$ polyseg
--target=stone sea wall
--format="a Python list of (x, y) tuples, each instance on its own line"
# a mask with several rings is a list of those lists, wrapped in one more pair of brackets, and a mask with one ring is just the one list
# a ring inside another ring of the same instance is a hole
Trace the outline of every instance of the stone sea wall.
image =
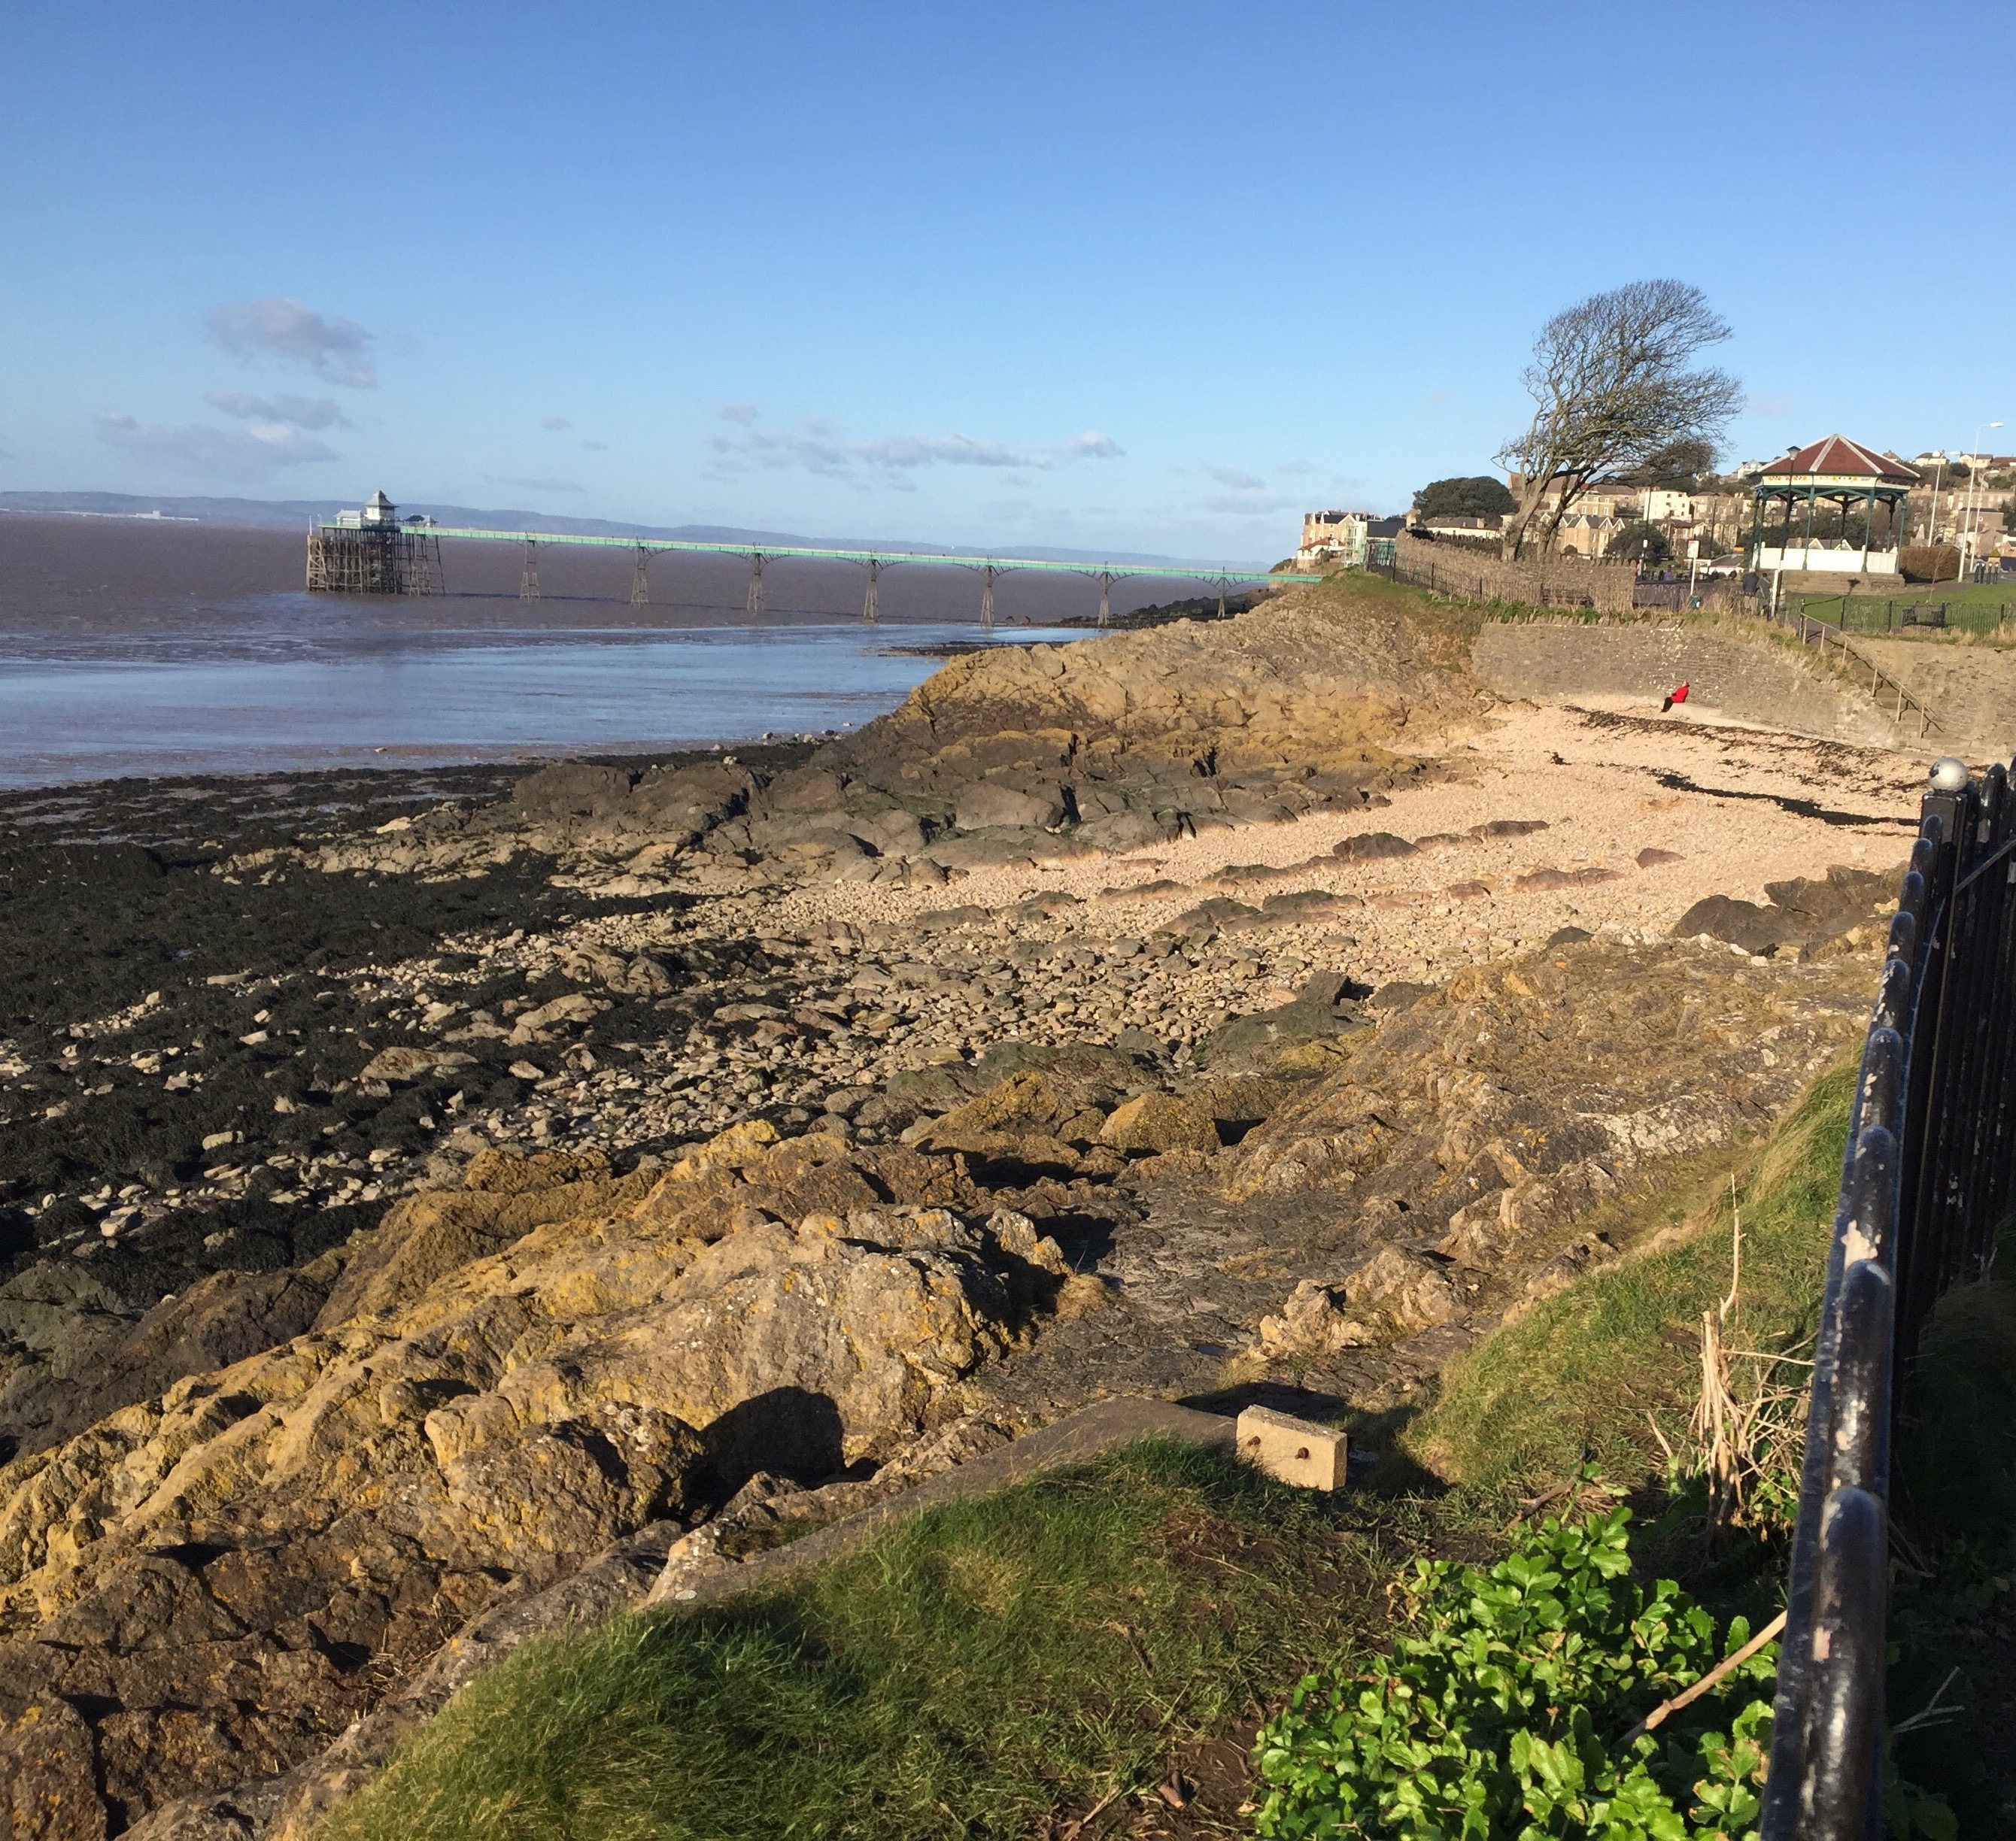
[(1476, 642), (1473, 660), (1478, 679), (1502, 696), (1556, 703), (1593, 696), (1643, 698), (1654, 707), (1677, 684), (1690, 685), (1690, 707), (1744, 722), (1826, 739), (1885, 746), (1898, 745), (1899, 733), (1865, 694), (1813, 668), (1795, 653), (1762, 641), (1752, 642), (1692, 627), (1640, 624), (1600, 626), (1577, 620), (1554, 622), (1488, 622)]

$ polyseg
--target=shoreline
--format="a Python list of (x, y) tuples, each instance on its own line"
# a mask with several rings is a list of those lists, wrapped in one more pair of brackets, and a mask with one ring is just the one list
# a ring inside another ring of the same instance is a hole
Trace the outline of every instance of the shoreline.
[[(743, 1524), (818, 1524), (1106, 1395), (1269, 1399), (1377, 1415), (1402, 1409), (1506, 1313), (1624, 1250), (1587, 1224), (1600, 1201), (1782, 1113), (1859, 1026), (1918, 769), (1900, 756), (1762, 732), (1495, 701), (1409, 661), (1409, 628), (1317, 627), (1292, 608), (1052, 652), (957, 658), (871, 732), (823, 741), (533, 767), (196, 778), (0, 796), (10, 924), (38, 946), (0, 973), (0, 1652), (64, 1695), (45, 1620), (114, 1614), (129, 1635), (92, 1662), (131, 1710), (179, 1703), (168, 1638), (128, 1602), (137, 1564), (176, 1602), (250, 1567), (274, 1616), (219, 1638), (218, 1667), (293, 1682), (284, 1742), (207, 1699), (222, 1778), (302, 1767), (459, 1629), (656, 1527), (682, 1592), (726, 1566)], [(129, 1810), (204, 1786), (68, 1715)], [(376, 1659), (371, 1671), (300, 1675), (292, 1619), (309, 1616)], [(175, 1491), (97, 1509), (106, 1476), (174, 1469)], [(452, 1609), (406, 1620), (402, 1591)]]
[[(1753, 900), (1822, 856), (1880, 869), (1909, 841), (1909, 822), (1873, 809), (1789, 813), (1756, 786), (1811, 782), (1771, 764), (1841, 751), (1723, 727), (1641, 735), (1607, 711), (1537, 710), (1442, 757), (1454, 775), (1331, 814), (1215, 830), (1136, 849), (975, 867), (945, 883), (809, 884), (738, 868), (725, 883), (569, 873), (564, 858), (518, 851), (472, 874), (311, 867), (332, 850), (397, 840), (416, 814), (494, 803), (553, 764), (121, 781), (0, 796), (0, 850), (23, 861), (90, 852), (103, 876), (16, 899), (15, 926), (77, 934), (73, 955), (11, 988), (0, 1075), (12, 1148), (0, 1167), (0, 1219), (12, 1267), (51, 1253), (77, 1258), (136, 1315), (241, 1255), (235, 1235), (290, 1265), (491, 1145), (583, 1143), (619, 1160), (668, 1161), (742, 1119), (761, 1116), (787, 1133), (850, 1117), (875, 1142), (918, 1116), (910, 1092), (944, 1110), (1006, 1048), (1131, 1046), (1167, 1077), (1204, 1079), (1198, 1045), (1242, 1016), (1292, 1004), (1309, 979), (1334, 969), (1366, 992), (1440, 985), (1467, 966), (1535, 951), (1565, 927), (1629, 948), (1659, 940), (1681, 912), (1710, 894)], [(801, 743), (578, 763), (596, 772), (740, 764), (772, 776), (801, 769), (814, 748)], [(158, 930), (192, 938), (136, 967), (120, 940), (89, 940), (94, 903), (110, 905), (112, 932), (130, 926), (136, 887)], [(1403, 856), (1347, 861), (1336, 850), (1372, 829), (1422, 842)], [(1658, 789), (1690, 752), (1730, 785), (1690, 796)], [(1706, 859), (1684, 846), (1700, 804), (1716, 808), (1723, 847)], [(1604, 824), (1593, 788), (1622, 775), (1643, 785)], [(578, 998), (585, 1012), (530, 1034), (517, 1018)], [(381, 1051), (416, 1055), (420, 1069), (391, 1081), (369, 1073)], [(1084, 993), (1110, 982), (1128, 994), (1086, 1005)], [(109, 1189), (97, 1160), (127, 1146)]]
[(884, 716), (943, 658), (1077, 638), (1054, 629), (1003, 626), (989, 638), (945, 621), (892, 622), (885, 628), (830, 620), (483, 635), (477, 644), (444, 644), (441, 632), (236, 635), (221, 652), (178, 637), (169, 659), (149, 661), (126, 642), (119, 657), (0, 662), (0, 718), (13, 732), (0, 769), (0, 793), (12, 793), (112, 779), (201, 778), (350, 771), (385, 765), (432, 769), (586, 757), (655, 757), (738, 746), (738, 738), (829, 739)]

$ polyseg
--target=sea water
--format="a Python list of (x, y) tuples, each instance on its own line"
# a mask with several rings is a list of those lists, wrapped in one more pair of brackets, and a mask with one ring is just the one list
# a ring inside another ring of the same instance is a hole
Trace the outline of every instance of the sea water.
[(913, 624), (884, 628), (863, 623), (597, 629), (498, 633), (433, 624), (418, 631), (359, 631), (358, 623), (326, 620), (283, 645), (247, 656), (242, 634), (219, 653), (183, 639), (119, 645), (97, 658), (0, 656), (0, 786), (20, 786), (128, 775), (289, 771), (361, 764), (401, 765), (570, 754), (618, 754), (844, 729), (889, 710), (941, 663), (945, 647), (1083, 638), (1083, 631)]

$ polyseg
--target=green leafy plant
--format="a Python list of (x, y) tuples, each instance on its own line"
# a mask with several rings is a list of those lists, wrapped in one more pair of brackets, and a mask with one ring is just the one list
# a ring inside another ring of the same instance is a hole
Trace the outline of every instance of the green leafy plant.
[(1419, 1561), (1404, 1589), (1410, 1627), (1382, 1670), (1349, 1679), (1309, 1676), (1257, 1738), (1255, 1757), (1265, 1789), (1255, 1824), (1266, 1841), (1354, 1836), (1402, 1841), (1519, 1841), (1585, 1836), (1606, 1841), (1682, 1841), (1753, 1835), (1768, 1746), (1775, 1645), (1765, 1645), (1686, 1707), (1661, 1710), (1749, 1643), (1748, 1621), (1732, 1619), (1719, 1645), (1711, 1616), (1670, 1580), (1647, 1589), (1631, 1579), (1627, 1509), (1615, 1506), (1576, 1524), (1550, 1517), (1513, 1553), (1489, 1570)]

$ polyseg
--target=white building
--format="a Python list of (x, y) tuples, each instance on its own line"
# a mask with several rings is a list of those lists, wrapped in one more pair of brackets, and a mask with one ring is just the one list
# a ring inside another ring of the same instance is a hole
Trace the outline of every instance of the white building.
[(1369, 528), (1374, 518), (1370, 512), (1337, 510), (1305, 512), (1296, 561), (1298, 568), (1309, 570), (1327, 563), (1341, 563), (1352, 568), (1363, 566), (1366, 559)]
[(398, 522), (396, 507), (381, 489), (375, 492), (360, 511), (340, 511), (335, 521), (339, 528), (355, 528), (394, 527)]

